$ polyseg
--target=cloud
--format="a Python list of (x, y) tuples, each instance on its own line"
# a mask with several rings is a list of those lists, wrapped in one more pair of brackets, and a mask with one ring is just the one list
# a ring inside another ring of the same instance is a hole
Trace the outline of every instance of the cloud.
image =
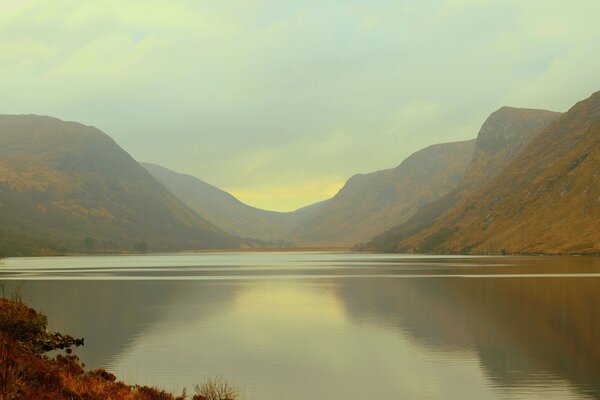
[[(595, 21), (600, 5), (585, 0), (568, 2), (459, 0), (343, 2), (238, 0), (197, 2), (188, 0), (112, 0), (89, 2), (61, 0), (3, 1), (0, 17), (0, 112), (47, 114), (96, 126), (110, 134), (137, 159), (156, 162), (242, 193), (254, 193), (255, 205), (287, 210), (331, 193), (333, 186), (356, 173), (395, 166), (413, 152), (432, 143), (474, 138), (483, 120), (498, 107), (509, 105), (562, 110), (600, 87), (600, 56), (595, 50), (600, 37), (600, 28)], [(291, 187), (305, 188), (321, 181), (324, 190), (310, 189), (311, 196), (291, 195)]]

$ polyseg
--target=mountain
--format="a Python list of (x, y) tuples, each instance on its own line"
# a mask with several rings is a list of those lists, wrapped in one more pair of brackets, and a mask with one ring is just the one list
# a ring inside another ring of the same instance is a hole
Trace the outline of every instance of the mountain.
[(249, 237), (266, 241), (284, 242), (290, 231), (299, 224), (315, 215), (327, 202), (322, 202), (307, 206), (292, 212), (276, 212), (263, 210), (246, 205), (230, 194), (193, 176), (178, 173), (158, 165), (147, 163), (140, 163), (146, 170), (180, 200), (190, 208), (216, 226), (233, 235), (244, 237)]
[(397, 242), (396, 250), (444, 253), (511, 253), (592, 254), (600, 252), (600, 91), (578, 103), (535, 137), (501, 173), (444, 215), (434, 224), (413, 237)]
[(479, 188), (502, 171), (519, 153), (529, 143), (545, 128), (560, 117), (562, 113), (544, 110), (503, 107), (490, 115), (483, 124), (477, 136), (473, 158), (467, 169), (458, 189), (462, 191), (469, 189)]
[(434, 145), (421, 150), (411, 155), (395, 168), (362, 175), (356, 175), (349, 179), (341, 190), (312, 218), (295, 229), (290, 236), (291, 241), (313, 245), (330, 245), (349, 246), (368, 239), (381, 232), (408, 219), (421, 207), (446, 194), (460, 181), (473, 154), (474, 140)]
[(240, 241), (201, 218), (178, 200), (153, 178), (127, 153), (108, 136), (96, 128), (48, 117), (29, 115), (1, 115), (0, 120), (0, 237), (10, 237), (13, 242), (4, 252), (19, 254), (32, 252), (31, 240), (37, 243), (34, 247), (72, 251), (130, 249), (170, 250), (215, 247), (239, 247)]
[(561, 113), (543, 110), (503, 107), (490, 115), (481, 127), (476, 140), (473, 157), (460, 183), (446, 195), (421, 208), (409, 220), (376, 237), (365, 247), (377, 249), (379, 251), (398, 251), (397, 244), (433, 226), (439, 218), (462, 202), (468, 201), (469, 196), (474, 193), (502, 172), (517, 155), (527, 145), (545, 128), (560, 117)]

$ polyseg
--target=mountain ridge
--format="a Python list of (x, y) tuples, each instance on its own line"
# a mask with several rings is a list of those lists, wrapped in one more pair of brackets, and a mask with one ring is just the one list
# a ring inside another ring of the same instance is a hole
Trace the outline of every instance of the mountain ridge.
[(600, 223), (600, 194), (598, 180), (600, 168), (600, 91), (586, 99), (579, 102), (539, 133), (502, 172), (453, 210), (427, 229), (411, 237), (398, 237), (395, 246), (395, 251), (447, 253), (504, 254), (600, 254)]
[(312, 247), (350, 246), (371, 239), (359, 250), (490, 254), (517, 253), (600, 254), (600, 222), (600, 190), (597, 179), (600, 173), (600, 92), (596, 92), (564, 113), (504, 106), (489, 115), (474, 140), (431, 145), (410, 155), (396, 167), (352, 176), (333, 198), (289, 212), (269, 211), (246, 205), (229, 193), (190, 175), (178, 173), (156, 164), (137, 162), (110, 137), (95, 127), (47, 116), (27, 115), (0, 115), (0, 253), (14, 253), (20, 247), (24, 253), (129, 249), (171, 250), (238, 247), (255, 239), (262, 245)]
[(158, 181), (186, 205), (207, 220), (229, 233), (243, 237), (249, 237), (261, 240), (270, 241), (288, 246), (292, 243), (286, 243), (288, 232), (305, 219), (310, 217), (326, 204), (326, 200), (306, 206), (290, 212), (281, 212), (265, 210), (245, 204), (229, 193), (198, 178), (191, 175), (179, 173), (162, 166), (155, 164), (142, 162), (141, 165)]
[(50, 117), (30, 115), (0, 115), (0, 230), (6, 235), (20, 235), (24, 237), (41, 237), (68, 251), (77, 251), (107, 249), (131, 249), (135, 246), (152, 250), (239, 246), (240, 240), (226, 234), (191, 211), (158, 183), (126, 152), (109, 136), (94, 127)]
[(312, 218), (292, 232), (291, 240), (300, 243), (351, 246), (409, 218), (419, 207), (446, 194), (461, 178), (472, 155), (474, 140), (435, 144), (411, 154), (396, 167), (365, 174), (357, 174), (351, 177), (340, 191)]
[[(549, 124), (560, 117), (561, 113), (544, 110), (508, 107), (504, 106), (492, 113), (486, 118), (477, 135), (473, 158), (468, 166), (462, 179), (454, 189), (444, 196), (423, 207), (405, 222), (373, 238), (365, 245), (359, 245), (358, 248), (366, 248), (373, 247), (383, 251), (393, 251), (397, 243), (416, 235), (434, 225), (438, 219), (458, 204), (465, 201), (471, 193), (475, 192), (500, 173), (521, 150), (525, 146)], [(508, 136), (511, 140), (507, 141)]]

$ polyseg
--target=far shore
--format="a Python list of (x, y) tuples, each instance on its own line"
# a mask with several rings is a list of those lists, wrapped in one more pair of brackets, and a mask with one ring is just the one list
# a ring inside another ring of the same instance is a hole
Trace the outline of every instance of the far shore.
[(173, 251), (151, 252), (139, 252), (123, 250), (111, 250), (88, 253), (67, 252), (61, 253), (45, 253), (22, 256), (18, 255), (0, 257), (0, 260), (8, 258), (39, 257), (66, 257), (89, 256), (106, 256), (129, 255), (154, 255), (177, 254), (191, 254), (214, 253), (271, 253), (280, 252), (284, 253), (301, 252), (355, 252), (349, 247), (297, 247), (281, 248), (273, 247), (271, 248), (232, 248), (210, 249), (192, 249)]
[(233, 248), (211, 249), (193, 249), (174, 251), (150, 252), (140, 252), (120, 250), (86, 253), (67, 252), (63, 253), (46, 253), (22, 256), (24, 255), (0, 256), (0, 266), (2, 261), (9, 258), (65, 257), (100, 256), (128, 256), (143, 255), (152, 256), (182, 254), (238, 253), (286, 253), (309, 252), (329, 252), (367, 254), (378, 254), (422, 256), (447, 256), (451, 257), (462, 256), (466, 257), (475, 256), (502, 257), (600, 257), (600, 253), (472, 253), (468, 254), (460, 253), (450, 253), (446, 254), (438, 253), (405, 253), (379, 252), (360, 250), (350, 247), (297, 247), (279, 248), (275, 247), (269, 248)]

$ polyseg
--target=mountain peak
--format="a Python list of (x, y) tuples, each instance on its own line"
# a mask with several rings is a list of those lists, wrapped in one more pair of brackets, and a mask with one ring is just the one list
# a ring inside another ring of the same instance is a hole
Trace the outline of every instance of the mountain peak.
[(57, 246), (80, 251), (84, 246), (84, 239), (89, 238), (97, 243), (96, 250), (130, 249), (134, 242), (144, 242), (152, 250), (238, 246), (239, 240), (224, 233), (197, 215), (178, 200), (155, 180), (126, 152), (107, 135), (96, 128), (51, 117), (32, 115), (6, 115), (0, 117), (0, 215), (4, 222), (0, 229), (0, 234), (20, 235), (52, 238)]
[(545, 110), (518, 108), (504, 106), (491, 114), (486, 120), (478, 133), (476, 149), (496, 150), (502, 147), (511, 141), (516, 141), (521, 142), (524, 138), (526, 139), (540, 126), (545, 126), (559, 117), (562, 113)]
[(472, 161), (467, 169), (462, 184), (463, 186), (478, 185), (490, 178), (500, 173), (503, 168), (528, 144), (544, 129), (559, 118), (562, 113), (544, 110), (507, 107), (505, 106), (491, 114), (483, 124), (478, 134)]
[[(473, 184), (460, 186), (456, 200), (422, 224), (417, 221), (402, 225), (376, 239), (373, 246), (406, 251), (457, 253), (580, 253), (597, 254), (600, 250), (600, 206), (600, 190), (597, 179), (600, 162), (600, 92), (596, 92), (587, 99), (579, 102), (562, 116), (539, 110), (535, 112), (528, 110), (516, 112), (517, 120), (502, 119), (511, 110), (501, 109), (488, 118), (478, 139), (479, 153), (469, 167)], [(484, 139), (517, 138), (518, 133), (525, 134), (528, 143), (512, 158), (505, 148), (495, 149)], [(499, 174), (489, 174), (481, 165), (493, 165)], [(527, 127), (532, 127), (533, 121), (539, 122), (535, 131), (526, 132)]]

